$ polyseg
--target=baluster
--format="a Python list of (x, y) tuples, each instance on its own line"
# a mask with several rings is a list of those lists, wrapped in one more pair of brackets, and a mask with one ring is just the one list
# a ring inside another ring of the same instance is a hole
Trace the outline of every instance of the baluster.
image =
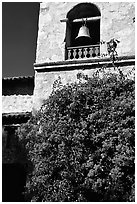
[(89, 50), (90, 57), (92, 57), (93, 53), (93, 47), (90, 47)]
[(98, 49), (97, 48), (99, 47), (95, 47), (95, 56), (98, 56)]
[(84, 48), (83, 50), (83, 54), (86, 59), (88, 53), (87, 48)]
[(71, 57), (71, 49), (69, 49), (68, 52), (68, 58), (70, 61)]
[(76, 49), (73, 49), (73, 58), (75, 59), (77, 54), (76, 51)]
[(78, 51), (78, 58), (82, 58), (82, 48), (79, 48)]

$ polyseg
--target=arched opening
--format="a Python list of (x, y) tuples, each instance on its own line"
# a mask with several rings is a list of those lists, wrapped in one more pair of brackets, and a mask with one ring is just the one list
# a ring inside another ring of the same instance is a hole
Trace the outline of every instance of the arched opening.
[[(99, 45), (100, 41), (100, 18), (101, 14), (99, 9), (95, 4), (89, 3), (80, 3), (72, 8), (68, 13), (66, 17), (67, 17), (66, 30), (66, 36), (65, 40), (66, 42), (66, 51), (65, 58), (67, 59), (71, 59), (88, 58), (98, 56), (100, 55), (100, 49)], [(89, 33), (90, 38), (77, 38), (80, 29), (82, 25), (85, 20), (86, 20), (86, 30), (83, 31)], [(78, 47), (81, 47), (82, 50), (78, 50), (77, 46)], [(93, 49), (90, 49), (89, 46), (93, 46)], [(85, 50), (83, 47), (84, 45), (87, 49)], [(71, 48), (75, 47), (74, 48), (74, 49)], [(86, 51), (86, 53), (82, 53), (85, 52)]]

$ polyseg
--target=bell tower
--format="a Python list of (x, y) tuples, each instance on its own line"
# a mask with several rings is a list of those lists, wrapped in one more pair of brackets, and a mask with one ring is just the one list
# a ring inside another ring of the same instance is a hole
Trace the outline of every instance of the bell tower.
[(134, 68), (132, 67), (135, 63), (135, 25), (132, 19), (135, 17), (135, 2), (97, 2), (89, 3), (85, 2), (81, 3), (71, 2), (44, 2), (40, 4), (39, 27), (37, 43), (36, 60), (34, 64), (35, 76), (35, 84), (33, 102), (33, 106), (35, 110), (38, 110), (46, 99), (48, 98), (52, 91), (54, 82), (59, 79), (60, 79), (63, 85), (77, 81), (77, 73), (82, 72), (90, 77), (93, 73), (95, 69), (99, 69), (103, 66), (108, 67), (112, 67), (112, 62), (108, 50), (107, 43), (115, 39), (121, 42), (116, 46), (116, 51), (118, 54), (118, 58), (117, 65), (126, 71), (125, 66), (129, 65), (127, 69)]

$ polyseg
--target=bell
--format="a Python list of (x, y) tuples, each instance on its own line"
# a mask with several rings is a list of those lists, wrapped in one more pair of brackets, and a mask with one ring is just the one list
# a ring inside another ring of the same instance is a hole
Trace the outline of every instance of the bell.
[(82, 37), (86, 37), (91, 38), (90, 35), (88, 27), (86, 25), (82, 25), (79, 30), (78, 36), (74, 39), (76, 39)]
[(91, 39), (88, 27), (86, 25), (82, 25), (79, 30), (78, 35), (75, 39), (75, 44), (78, 46), (90, 45), (92, 41), (92, 39)]

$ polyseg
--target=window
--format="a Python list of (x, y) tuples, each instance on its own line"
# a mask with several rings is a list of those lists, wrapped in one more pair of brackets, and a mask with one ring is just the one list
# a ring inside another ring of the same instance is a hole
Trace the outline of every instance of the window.
[[(100, 11), (97, 6), (91, 3), (80, 3), (74, 7), (68, 12), (66, 22), (66, 34), (65, 43), (66, 41), (65, 59), (76, 59), (87, 58), (96, 57), (100, 55), (100, 18), (101, 14)], [(84, 38), (85, 40), (79, 38), (75, 38), (78, 36), (80, 29), (83, 29), (84, 32), (89, 34), (90, 37)], [(83, 24), (84, 23), (86, 27), (82, 28), (81, 28)]]

